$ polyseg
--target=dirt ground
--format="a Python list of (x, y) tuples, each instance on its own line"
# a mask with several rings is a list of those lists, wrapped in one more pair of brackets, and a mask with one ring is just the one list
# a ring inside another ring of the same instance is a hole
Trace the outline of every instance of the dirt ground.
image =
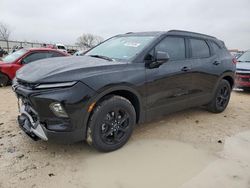
[(99, 153), (84, 143), (78, 143), (70, 145), (60, 145), (42, 141), (34, 142), (21, 131), (16, 123), (17, 109), (17, 100), (10, 87), (0, 89), (0, 188), (17, 187), (22, 188), (35, 187), (76, 187), (87, 188), (98, 187), (107, 188), (169, 187), (174, 188), (181, 187), (185, 188), (228, 187), (250, 188), (250, 93), (234, 90), (227, 110), (220, 114), (212, 114), (201, 108), (196, 108), (169, 115), (162, 119), (151, 123), (138, 126), (129, 142), (120, 150), (110, 153)]

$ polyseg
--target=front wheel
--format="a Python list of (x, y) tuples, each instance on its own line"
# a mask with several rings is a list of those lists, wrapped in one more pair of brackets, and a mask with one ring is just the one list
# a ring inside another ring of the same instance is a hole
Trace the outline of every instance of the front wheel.
[(212, 112), (214, 113), (218, 113), (223, 112), (226, 108), (228, 104), (230, 99), (231, 91), (232, 90), (230, 85), (228, 81), (223, 79), (219, 84), (216, 90), (216, 92), (211, 102), (207, 105), (207, 109)]
[(92, 146), (98, 150), (104, 152), (108, 152), (113, 151), (123, 146), (127, 142), (131, 135), (136, 121), (136, 113), (134, 108), (130, 101), (120, 96), (111, 96), (99, 103), (95, 108), (91, 117), (88, 125), (87, 138), (87, 142)]
[(0, 87), (4, 87), (8, 85), (9, 81), (9, 79), (7, 75), (3, 74), (0, 73)]

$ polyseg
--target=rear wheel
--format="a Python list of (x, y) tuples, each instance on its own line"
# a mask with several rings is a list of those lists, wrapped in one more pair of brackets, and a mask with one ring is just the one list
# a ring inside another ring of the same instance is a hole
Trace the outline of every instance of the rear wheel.
[(223, 112), (226, 108), (228, 104), (230, 99), (231, 91), (232, 90), (230, 85), (228, 81), (223, 79), (219, 84), (216, 90), (215, 96), (213, 98), (211, 102), (207, 105), (207, 109), (212, 112), (214, 113), (218, 113)]
[(113, 151), (123, 146), (127, 142), (131, 135), (136, 121), (136, 113), (134, 108), (130, 101), (120, 96), (111, 96), (98, 104), (94, 110), (89, 122), (88, 126), (87, 137), (87, 142), (96, 149), (100, 151), (107, 152)]
[(244, 88), (243, 90), (246, 92), (250, 92), (250, 88)]
[(0, 87), (2, 87), (7, 86), (10, 81), (7, 75), (3, 74), (0, 73)]

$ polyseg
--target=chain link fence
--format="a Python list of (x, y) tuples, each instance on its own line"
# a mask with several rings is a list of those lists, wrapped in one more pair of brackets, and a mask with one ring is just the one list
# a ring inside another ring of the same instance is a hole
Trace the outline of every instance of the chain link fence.
[[(46, 44), (47, 46), (51, 46), (54, 44), (44, 43), (29, 42), (25, 41), (10, 41), (0, 40), (0, 47), (6, 51), (8, 52), (12, 52), (11, 51), (15, 46), (27, 48), (38, 48), (43, 46), (43, 44)], [(64, 46), (68, 49), (72, 49), (77, 50), (81, 48), (78, 46), (70, 45), (66, 45)]]

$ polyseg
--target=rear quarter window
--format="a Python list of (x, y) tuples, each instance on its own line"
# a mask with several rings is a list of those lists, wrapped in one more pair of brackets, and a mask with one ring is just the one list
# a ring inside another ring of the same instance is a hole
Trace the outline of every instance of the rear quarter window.
[(192, 58), (206, 58), (210, 56), (210, 52), (209, 47), (205, 40), (197, 39), (190, 39), (190, 43), (191, 51), (192, 52), (191, 55)]
[(214, 53), (216, 54), (221, 48), (214, 42), (210, 41), (211, 45), (212, 48)]

